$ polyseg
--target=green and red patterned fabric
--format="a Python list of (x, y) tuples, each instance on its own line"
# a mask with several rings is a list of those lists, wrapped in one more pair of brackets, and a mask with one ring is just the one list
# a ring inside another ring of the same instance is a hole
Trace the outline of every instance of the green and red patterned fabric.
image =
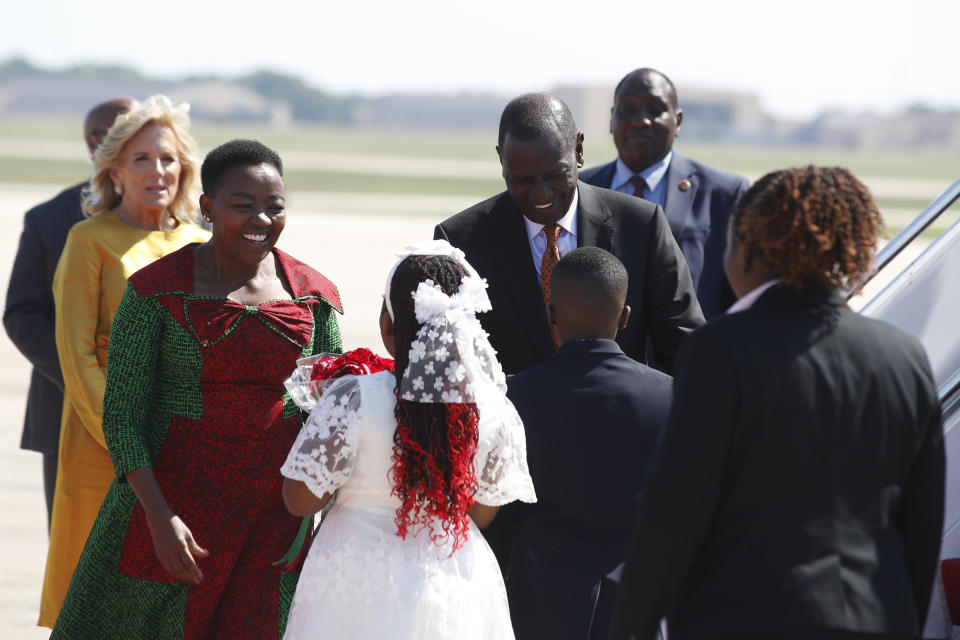
[[(273, 250), (295, 298), (247, 306), (228, 299), (193, 296), (193, 245), (189, 245), (133, 274), (117, 312), (111, 333), (103, 421), (104, 431), (117, 476), (107, 495), (79, 563), (51, 639), (281, 638), (300, 567), (288, 572), (274, 564), (290, 548), (302, 520), (289, 514), (282, 504), (280, 469), (301, 425), (301, 415), (282, 385), (298, 358), (322, 352), (341, 352), (342, 346), (335, 312), (343, 312), (336, 287), (318, 272), (278, 250)], [(197, 561), (205, 578), (196, 586), (174, 581), (156, 559), (144, 513), (124, 476), (128, 471), (151, 465), (167, 502), (210, 555)]]

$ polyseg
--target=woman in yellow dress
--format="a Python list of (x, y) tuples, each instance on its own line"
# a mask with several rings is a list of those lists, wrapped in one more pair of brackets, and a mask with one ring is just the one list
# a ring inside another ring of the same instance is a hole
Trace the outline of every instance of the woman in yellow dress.
[(129, 277), (139, 269), (189, 243), (207, 241), (209, 233), (194, 224), (198, 166), (196, 144), (191, 135), (187, 104), (173, 105), (166, 96), (154, 96), (117, 118), (94, 157), (94, 172), (84, 196), (84, 209), (89, 218), (75, 225), (70, 232), (53, 280), (57, 345), (65, 386), (59, 453), (60, 459), (53, 506), (49, 546), (38, 625), (50, 627), (55, 623), (74, 570), (115, 472), (101, 426), (108, 346), (112, 321)]

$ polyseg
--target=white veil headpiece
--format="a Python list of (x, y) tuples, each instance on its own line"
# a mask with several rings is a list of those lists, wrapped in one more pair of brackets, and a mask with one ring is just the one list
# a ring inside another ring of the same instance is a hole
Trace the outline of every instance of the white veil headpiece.
[(421, 282), (413, 293), (415, 318), (422, 325), (410, 347), (407, 367), (402, 375), (399, 394), (405, 401), (429, 403), (474, 403), (488, 392), (506, 393), (505, 377), (486, 333), (475, 315), (492, 309), (486, 290), (488, 284), (465, 259), (465, 254), (442, 239), (409, 244), (396, 254), (401, 258), (391, 269), (387, 282), (385, 296), (388, 311), (393, 319), (393, 312), (389, 302), (392, 279), (400, 262), (410, 255), (445, 256), (458, 262), (468, 274), (461, 281), (458, 291), (449, 296), (432, 280)]

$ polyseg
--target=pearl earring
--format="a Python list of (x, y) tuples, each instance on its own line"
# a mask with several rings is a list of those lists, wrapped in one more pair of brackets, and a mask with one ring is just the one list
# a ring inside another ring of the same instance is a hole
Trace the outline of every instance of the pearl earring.
[(122, 184), (116, 184), (115, 186), (115, 190), (118, 196), (122, 197), (123, 193), (123, 189)]

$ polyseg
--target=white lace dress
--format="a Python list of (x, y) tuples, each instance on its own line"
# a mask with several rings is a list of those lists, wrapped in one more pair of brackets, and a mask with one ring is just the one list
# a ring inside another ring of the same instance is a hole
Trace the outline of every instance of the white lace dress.
[[(405, 541), (396, 534), (395, 513), (401, 502), (391, 495), (390, 469), (396, 423), (393, 373), (342, 377), (329, 387), (311, 414), (281, 470), (284, 476), (304, 482), (317, 497), (336, 490), (336, 503), (324, 519), (305, 562), (288, 620), (284, 639), (499, 640), (514, 638), (504, 585), (495, 557), (476, 526), (471, 523), (467, 542), (452, 555), (452, 546), (438, 547), (424, 530), (409, 533)], [(516, 500), (536, 501), (526, 461), (525, 435), (513, 406), (501, 393), (491, 393), (485, 400), (478, 398), (479, 436), (475, 465), (479, 486), (475, 501), (494, 507)]]

